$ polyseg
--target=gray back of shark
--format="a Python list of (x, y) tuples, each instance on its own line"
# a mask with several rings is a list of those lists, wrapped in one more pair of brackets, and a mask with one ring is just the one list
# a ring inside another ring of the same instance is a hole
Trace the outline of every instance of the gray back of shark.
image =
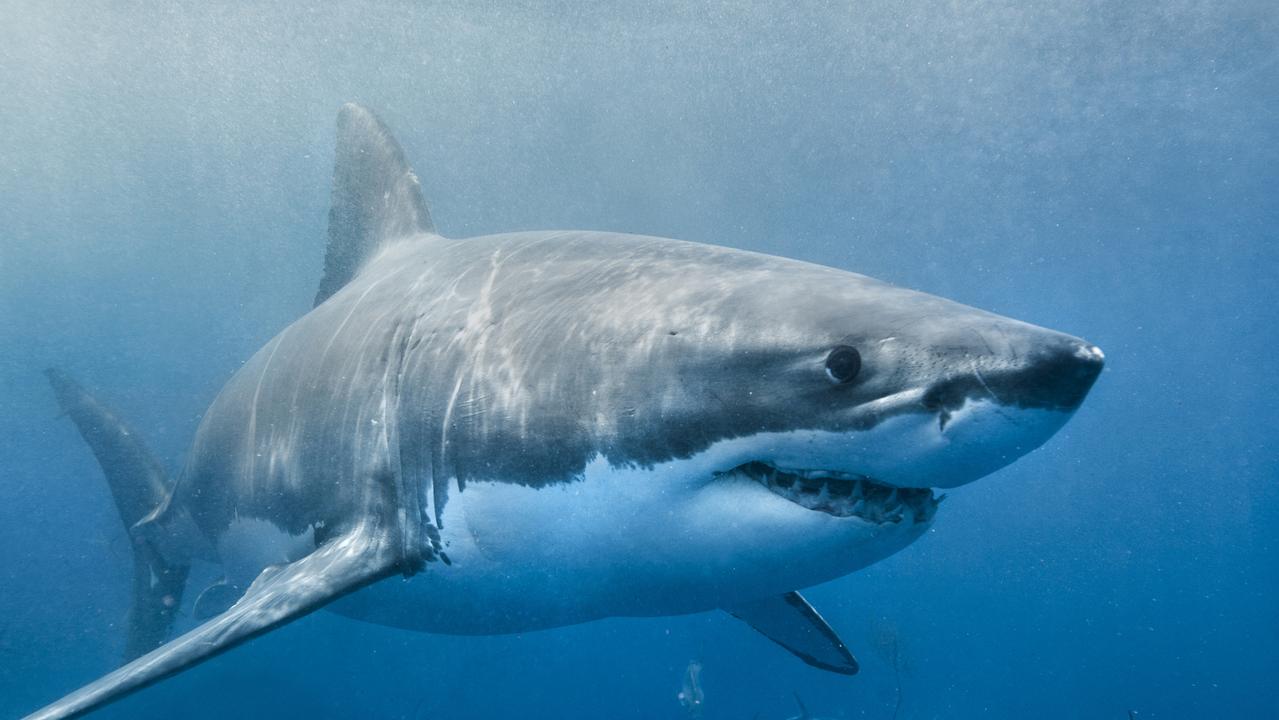
[[(722, 247), (617, 233), (528, 232), (455, 240), (436, 235), (416, 178), (386, 128), (367, 109), (342, 108), (325, 274), (313, 310), (272, 339), (229, 381), (204, 416), (181, 476), (173, 484), (118, 418), (65, 375), (51, 371), (57, 395), (100, 460), (138, 553), (128, 664), (30, 717), (76, 717), (330, 603), (341, 612), (388, 625), (439, 632), (509, 632), (618, 615), (659, 615), (724, 608), (815, 667), (851, 675), (858, 663), (821, 616), (795, 590), (846, 574), (899, 550), (923, 534), (938, 506), (932, 488), (959, 486), (996, 470), (1046, 441), (1077, 408), (1101, 369), (1101, 351), (1075, 338), (836, 269)], [(220, 562), (227, 576), (195, 600), (204, 624), (165, 644), (191, 560)], [(378, 583), (396, 573), (414, 579), (407, 583)]]

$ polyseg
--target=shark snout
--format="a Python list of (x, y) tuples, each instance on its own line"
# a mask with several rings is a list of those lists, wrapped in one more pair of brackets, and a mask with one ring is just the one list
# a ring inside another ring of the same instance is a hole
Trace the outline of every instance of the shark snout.
[(1005, 394), (999, 401), (1023, 407), (1067, 411), (1074, 411), (1082, 402), (1104, 367), (1104, 353), (1096, 346), (1075, 338), (1068, 338), (1050, 344), (1031, 356), (1025, 368), (1008, 374), (998, 382)]
[(966, 363), (958, 372), (928, 387), (921, 400), (926, 409), (942, 412), (957, 409), (969, 400), (989, 401), (1005, 407), (1073, 412), (1082, 402), (1104, 367), (1104, 355), (1098, 347), (1080, 339), (1054, 333), (1052, 337), (1003, 355), (980, 355)]
[(884, 479), (899, 485), (943, 487), (957, 487), (992, 473), (1046, 442), (1067, 421), (1082, 402), (1102, 370), (1105, 355), (1093, 345), (1063, 334), (1023, 336), (1020, 343), (1008, 352), (970, 355), (967, 364), (950, 377), (932, 385), (923, 394), (920, 401), (924, 411), (935, 418), (936, 444), (920, 443), (933, 450), (921, 453), (909, 472)]

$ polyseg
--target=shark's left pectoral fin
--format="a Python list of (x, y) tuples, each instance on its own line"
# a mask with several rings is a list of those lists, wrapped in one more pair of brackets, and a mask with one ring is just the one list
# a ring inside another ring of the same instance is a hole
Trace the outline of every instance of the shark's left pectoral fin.
[(287, 565), (270, 567), (262, 572), (238, 602), (224, 612), (184, 635), (131, 662), (30, 716), (25, 720), (50, 720), (77, 717), (188, 668), (313, 611), (340, 597), (399, 571), (399, 563), (384, 530), (372, 530), (362, 527), (334, 538), (304, 558)]
[(808, 664), (818, 668), (846, 675), (856, 674), (859, 669), (858, 662), (830, 626), (797, 591), (725, 609), (730, 614), (746, 623)]

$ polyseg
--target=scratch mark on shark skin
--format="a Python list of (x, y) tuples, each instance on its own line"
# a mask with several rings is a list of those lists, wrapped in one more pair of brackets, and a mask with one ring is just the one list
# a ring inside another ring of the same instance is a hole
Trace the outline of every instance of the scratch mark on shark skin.
[(261, 393), (268, 371), (275, 356), (288, 333), (287, 329), (273, 340), (270, 353), (263, 364), (262, 369), (257, 381), (250, 405), (250, 412), (246, 437), (251, 446), (249, 451), (244, 457), (249, 464), (246, 470), (251, 483), (256, 480), (257, 459), (260, 454), (257, 433), (257, 420)]
[[(481, 367), (486, 359), (490, 330), (494, 315), (492, 301), (492, 292), (501, 268), (502, 249), (498, 248), (491, 254), (489, 271), (480, 288), (476, 301), (472, 303), (468, 312), (466, 325), (463, 331), (465, 335), (476, 337), (476, 344), (472, 352), (475, 362), (472, 367)], [(463, 385), (470, 379), (472, 386), (472, 394), (475, 395), (475, 375), (471, 372), (460, 372), (446, 403), (441, 426), (440, 453), (442, 459), (446, 458), (449, 444), (448, 436), (453, 424), (454, 413)]]

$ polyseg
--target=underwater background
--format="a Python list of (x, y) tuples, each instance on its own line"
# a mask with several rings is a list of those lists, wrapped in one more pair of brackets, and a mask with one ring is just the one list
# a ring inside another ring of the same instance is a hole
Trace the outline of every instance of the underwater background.
[(413, 634), (317, 613), (104, 710), (100, 718), (688, 718), (676, 697), (689, 661), (700, 661), (705, 719), (795, 716), (794, 691), (816, 716), (874, 718), (1279, 718), (1279, 461), (1276, 450), (1279, 361), (1279, 4), (1259, 2), (1075, 2), (643, 3), (53, 3), (0, 0), (0, 717), (20, 717), (113, 668), (122, 652), (130, 583), (129, 544), (93, 456), (58, 409), (40, 371), (57, 364), (111, 403), (175, 470), (205, 408), (239, 364), (309, 307), (322, 270), (337, 107), (347, 100), (369, 105), (396, 133), (422, 181), (438, 229), (452, 237), (521, 229), (584, 228), (655, 234), (786, 255), (859, 272), (1088, 338), (1107, 351), (1108, 366), (1077, 416), (1043, 448), (985, 480), (952, 492), (925, 538), (874, 567), (806, 592), (863, 663), (852, 679), (809, 668), (726, 614), (615, 620), (523, 635), (467, 638)]

